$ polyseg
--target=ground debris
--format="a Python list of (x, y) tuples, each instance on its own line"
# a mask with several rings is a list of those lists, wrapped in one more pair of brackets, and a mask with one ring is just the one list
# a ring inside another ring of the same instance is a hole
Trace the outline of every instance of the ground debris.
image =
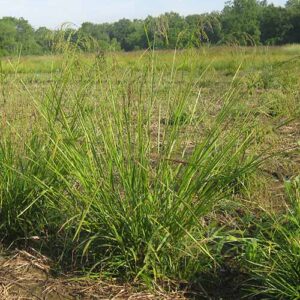
[(89, 299), (103, 299), (121, 300), (126, 299), (131, 300), (158, 299), (175, 300), (186, 299), (182, 293), (172, 293), (168, 294), (162, 291), (157, 291), (152, 293), (146, 292), (137, 292), (134, 288), (129, 285), (120, 285), (107, 282), (91, 280), (77, 280), (69, 276), (62, 276), (58, 278), (51, 277), (50, 268), (51, 262), (49, 259), (33, 249), (29, 251), (21, 250), (17, 250), (13, 253), (7, 254), (0, 253), (0, 300), (25, 300), (29, 299), (58, 300), (62, 299), (66, 300)]

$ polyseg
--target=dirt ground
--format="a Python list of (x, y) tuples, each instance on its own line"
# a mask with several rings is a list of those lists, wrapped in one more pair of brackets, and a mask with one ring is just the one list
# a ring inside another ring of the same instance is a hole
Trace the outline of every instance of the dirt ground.
[(30, 299), (59, 300), (64, 299), (68, 300), (91, 299), (124, 299), (133, 300), (156, 299), (187, 299), (180, 293), (167, 294), (157, 291), (153, 294), (145, 292), (136, 292), (133, 287), (100, 281), (84, 280), (75, 279), (69, 276), (60, 275), (58, 279), (51, 276), (50, 267), (50, 262), (48, 258), (40, 254), (33, 249), (30, 249), (29, 252), (22, 250), (16, 250), (12, 253), (0, 252), (0, 300), (21, 300)]

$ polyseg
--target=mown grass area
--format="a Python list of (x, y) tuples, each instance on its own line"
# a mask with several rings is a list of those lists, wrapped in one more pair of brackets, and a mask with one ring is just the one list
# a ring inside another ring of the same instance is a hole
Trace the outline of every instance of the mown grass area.
[(70, 45), (64, 45), (64, 51), (58, 56), (7, 58), (1, 62), (0, 187), (0, 232), (3, 242), (17, 247), (32, 247), (53, 259), (53, 270), (106, 279), (116, 278), (124, 282), (148, 284), (149, 289), (159, 285), (167, 289), (187, 289), (187, 294), (205, 298), (221, 297), (230, 299), (243, 297), (294, 299), (300, 298), (300, 192), (299, 188), (300, 162), (300, 61), (296, 46), (273, 48), (223, 48), (219, 47), (169, 52), (155, 52), (82, 54)]

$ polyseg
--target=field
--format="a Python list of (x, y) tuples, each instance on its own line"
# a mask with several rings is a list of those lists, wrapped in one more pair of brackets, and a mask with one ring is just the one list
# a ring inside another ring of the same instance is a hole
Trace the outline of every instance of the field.
[[(139, 299), (186, 298), (209, 299), (300, 299), (300, 47), (296, 45), (277, 47), (205, 47), (195, 50), (83, 54), (70, 44), (63, 44), (57, 55), (3, 58), (0, 67), (0, 235), (3, 250), (0, 256), (0, 295), (13, 299), (24, 296), (24, 273), (33, 268), (33, 278), (37, 269), (51, 277), (52, 288), (45, 286), (45, 282), (29, 291), (29, 295), (42, 298), (57, 299), (50, 292), (68, 293), (63, 299), (100, 299), (99, 293), (112, 297)], [(83, 281), (87, 288), (74, 290), (75, 282)], [(98, 281), (103, 290), (94, 289)]]

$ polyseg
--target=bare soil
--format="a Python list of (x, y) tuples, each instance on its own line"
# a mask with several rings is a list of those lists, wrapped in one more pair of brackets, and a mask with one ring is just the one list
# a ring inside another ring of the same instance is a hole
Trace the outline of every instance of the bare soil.
[(61, 275), (57, 278), (52, 276), (50, 267), (51, 263), (48, 258), (40, 254), (31, 248), (29, 252), (22, 250), (17, 250), (10, 254), (0, 252), (0, 300), (19, 300), (32, 299), (55, 300), (65, 299), (67, 300), (90, 299), (124, 299), (133, 300), (156, 299), (186, 299), (182, 293), (175, 293), (167, 294), (162, 291), (156, 291), (152, 293), (138, 291), (131, 286), (92, 280), (86, 280), (75, 279), (71, 276)]

